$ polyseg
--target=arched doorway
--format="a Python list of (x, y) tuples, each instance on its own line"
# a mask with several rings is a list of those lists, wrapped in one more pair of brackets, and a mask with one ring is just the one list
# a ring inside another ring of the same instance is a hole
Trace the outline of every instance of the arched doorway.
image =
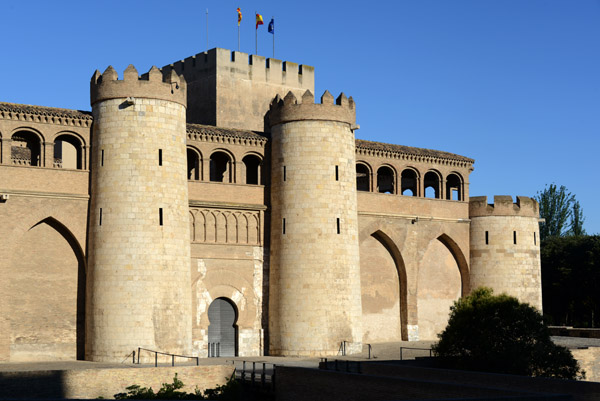
[[(238, 329), (236, 324), (238, 315), (235, 306), (232, 301), (226, 298), (216, 298), (210, 305), (208, 309), (209, 326), (208, 331), (209, 354), (212, 356), (237, 356), (238, 343), (237, 338), (237, 333)], [(215, 355), (215, 350), (218, 353)]]

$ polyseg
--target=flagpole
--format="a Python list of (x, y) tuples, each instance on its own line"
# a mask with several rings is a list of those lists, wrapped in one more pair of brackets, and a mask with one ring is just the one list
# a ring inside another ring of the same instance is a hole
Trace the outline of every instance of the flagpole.
[(238, 22), (238, 53), (240, 50), (240, 26)]
[[(275, 58), (275, 32), (273, 28), (273, 58)], [(274, 16), (272, 16), (272, 21), (274, 21)]]
[[(257, 49), (257, 25), (255, 25), (255, 55), (257, 55), (258, 54)], [(256, 18), (257, 13), (255, 10), (255, 20)]]
[(209, 46), (208, 43), (208, 9), (206, 9), (206, 48), (207, 52), (209, 50), (208, 47)]

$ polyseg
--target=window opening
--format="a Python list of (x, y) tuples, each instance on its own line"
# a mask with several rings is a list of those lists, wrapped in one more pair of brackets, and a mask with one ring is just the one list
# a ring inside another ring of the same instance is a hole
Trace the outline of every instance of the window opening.
[(340, 218), (337, 218), (337, 234), (340, 234), (341, 233), (340, 222)]
[(286, 232), (286, 220), (284, 217), (282, 220), (282, 233), (285, 234)]
[(377, 169), (377, 191), (381, 193), (394, 194), (394, 172), (390, 167), (384, 166)]
[(363, 164), (356, 164), (356, 185), (357, 191), (370, 191), (370, 175), (368, 167)]
[(159, 208), (159, 225), (162, 226), (163, 226), (163, 208)]
[(337, 164), (335, 167), (335, 177), (336, 181), (339, 181), (339, 167)]
[(446, 200), (462, 201), (462, 190), (461, 192), (462, 184), (462, 180), (458, 175), (453, 173), (448, 175), (446, 179)]
[(159, 162), (159, 166), (162, 166), (162, 149), (159, 149), (158, 158)]
[(103, 166), (104, 162), (104, 151), (102, 148), (101, 153), (101, 166)]
[(513, 231), (513, 241), (516, 246), (517, 243), (517, 235), (516, 231)]
[(286, 166), (283, 166), (283, 181), (286, 181)]
[(410, 169), (404, 169), (401, 174), (401, 191), (402, 195), (409, 196), (417, 196), (417, 187), (418, 183), (417, 174), (414, 170)]
[(253, 155), (248, 155), (241, 160), (244, 164), (246, 172), (246, 184), (256, 185), (260, 184), (261, 159), (257, 156)]
[(438, 175), (434, 172), (431, 171), (426, 173), (424, 177), (424, 181), (425, 197), (440, 199), (440, 179)]
[(537, 245), (536, 232), (534, 232), (533, 235), (534, 241), (534, 245)]
[(103, 225), (102, 224), (102, 208), (100, 208), (99, 211), (99, 226)]
[(488, 245), (489, 243), (489, 235), (487, 230), (485, 233), (485, 244)]
[(210, 157), (210, 181), (215, 182), (220, 182), (231, 183), (233, 175), (232, 174), (232, 161), (228, 154), (224, 152), (214, 152)]

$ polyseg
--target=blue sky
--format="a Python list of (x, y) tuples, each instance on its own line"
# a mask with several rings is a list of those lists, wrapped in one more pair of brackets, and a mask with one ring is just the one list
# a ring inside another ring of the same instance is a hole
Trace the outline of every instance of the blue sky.
[(102, 71), (111, 63), (121, 75), (129, 63), (144, 73), (153, 65), (161, 66), (206, 50), (206, 12), (208, 8), (208, 46), (237, 50), (237, 6), (242, 8), (241, 51), (254, 53), (254, 10), (264, 15), (265, 25), (258, 28), (258, 54), (272, 58), (272, 36), (265, 31), (269, 18), (276, 17), (276, 58), (315, 66), (317, 96), (327, 89), (335, 95), (342, 91), (357, 101), (358, 138), (449, 151), (476, 159), (474, 172), (470, 176), (470, 195), (534, 195), (550, 183), (566, 186), (582, 204), (588, 233), (600, 233), (599, 185), (595, 183), (600, 145), (600, 0), (412, 0), (359, 2), (355, 1), (176, 1), (2, 1), (0, 84), (0, 101), (89, 110), (89, 79), (96, 68)]

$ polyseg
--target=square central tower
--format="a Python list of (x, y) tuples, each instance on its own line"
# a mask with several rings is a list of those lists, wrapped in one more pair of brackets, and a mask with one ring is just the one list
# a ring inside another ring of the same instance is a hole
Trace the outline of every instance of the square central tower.
[(314, 68), (290, 62), (218, 48), (210, 50), (163, 67), (163, 72), (167, 73), (173, 68), (179, 75), (183, 75), (188, 85), (187, 122), (210, 125), (226, 128), (234, 128), (265, 132), (270, 130), (267, 115), (271, 101), (277, 95), (284, 96), (290, 91), (300, 98), (307, 89), (314, 93)]

